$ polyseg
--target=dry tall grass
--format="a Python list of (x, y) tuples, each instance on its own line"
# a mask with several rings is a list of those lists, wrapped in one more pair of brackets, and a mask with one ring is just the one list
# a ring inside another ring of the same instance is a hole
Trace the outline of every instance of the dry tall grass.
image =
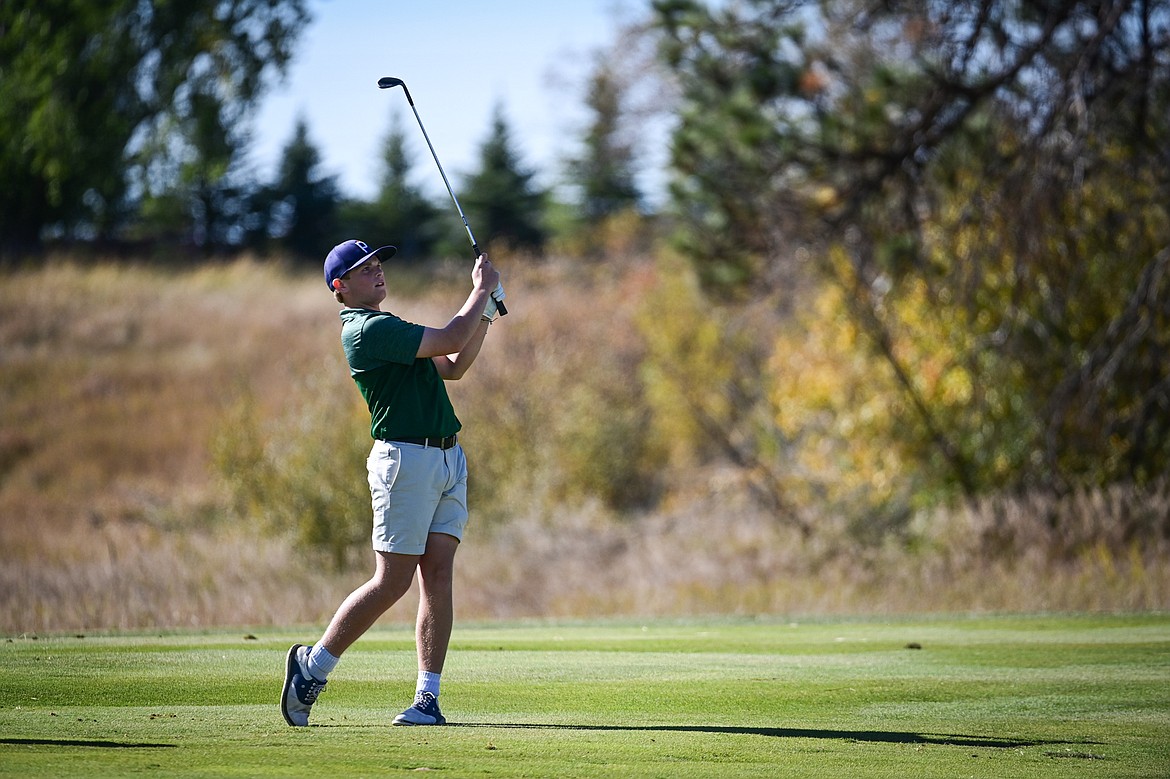
[[(809, 614), (997, 610), (1164, 610), (1170, 608), (1170, 485), (1143, 492), (1123, 487), (1055, 501), (1024, 496), (922, 512), (899, 543), (871, 549), (829, 529), (806, 538), (761, 510), (750, 498), (746, 474), (716, 465), (667, 474), (654, 507), (615, 514), (589, 498), (592, 484), (610, 484), (612, 461), (627, 471), (639, 467), (623, 442), (638, 420), (591, 418), (588, 409), (620, 407), (643, 350), (634, 324), (658, 271), (632, 257), (608, 276), (553, 262), (518, 267), (509, 273), (510, 316), (494, 328), (476, 370), (450, 389), (468, 430), (465, 438), (485, 509), (476, 513), (459, 561), (461, 619), (531, 616), (664, 615), (719, 612)], [(325, 395), (337, 398), (337, 422), (363, 437), (360, 399), (347, 376), (337, 340), (336, 305), (313, 272), (246, 261), (182, 270), (60, 261), (41, 269), (0, 274), (0, 633), (180, 626), (322, 623), (366, 572), (339, 572), (299, 555), (289, 538), (235, 522), (210, 450), (244, 397), (260, 417), (276, 419)], [(395, 304), (410, 319), (440, 325), (462, 299), (467, 271), (444, 269), (395, 275)], [(517, 443), (492, 438), (523, 415), (530, 437)], [(574, 483), (550, 471), (550, 459), (567, 457)], [(408, 598), (385, 619), (408, 621), (415, 603)], [(548, 441), (570, 441), (574, 452), (550, 451)], [(1054, 515), (1077, 532), (1052, 532)]]

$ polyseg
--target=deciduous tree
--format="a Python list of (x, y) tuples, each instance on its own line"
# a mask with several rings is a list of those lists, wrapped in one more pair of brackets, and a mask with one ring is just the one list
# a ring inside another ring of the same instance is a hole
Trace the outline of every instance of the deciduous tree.
[(687, 246), (709, 288), (748, 298), (782, 293), (794, 278), (798, 250), (845, 293), (840, 298), (897, 390), (888, 407), (900, 416), (890, 439), (936, 490), (961, 494), (1040, 487), (1059, 491), (1117, 481), (1147, 482), (1170, 467), (1170, 153), (1170, 6), (1160, 0), (1043, 3), (978, 0), (913, 4), (752, 0), (712, 7), (687, 0), (655, 2), (666, 60), (679, 81), (684, 101), (673, 149), (676, 208), (688, 222)]
[[(96, 4), (86, 0), (14, 0), (0, 4), (0, 179), (0, 250), (19, 251), (35, 248), (47, 234), (83, 237), (115, 235), (147, 193), (160, 195), (180, 183), (158, 178), (200, 168), (189, 164), (197, 155), (208, 154), (199, 173), (207, 182), (226, 173), (223, 150), (210, 150), (208, 128), (238, 128), (259, 96), (268, 75), (284, 71), (297, 35), (308, 20), (305, 0), (189, 0), (161, 3), (126, 0)], [(152, 165), (162, 153), (180, 156), (179, 165)], [(216, 142), (237, 140), (235, 133), (221, 133)]]

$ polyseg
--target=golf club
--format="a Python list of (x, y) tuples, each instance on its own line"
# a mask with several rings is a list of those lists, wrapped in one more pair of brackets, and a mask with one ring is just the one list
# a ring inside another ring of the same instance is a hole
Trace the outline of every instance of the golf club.
[[(436, 152), (423, 123), (408, 89), (405, 83), (402, 79), (387, 76), (379, 79), (378, 84), (379, 88), (386, 89), (401, 86), (406, 97), (441, 175), (444, 183), (464, 225), (470, 242), (477, 260), (481, 253), (466, 217), (442, 167)], [(499, 315), (502, 316), (508, 313), (502, 301), (496, 301), (496, 307)]]

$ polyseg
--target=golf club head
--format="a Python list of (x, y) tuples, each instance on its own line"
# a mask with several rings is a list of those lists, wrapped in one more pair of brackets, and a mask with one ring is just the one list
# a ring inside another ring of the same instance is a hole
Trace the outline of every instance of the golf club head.
[(378, 84), (379, 88), (384, 89), (391, 88), (397, 86), (401, 86), (405, 87), (404, 81), (398, 78), (386, 76), (379, 79)]

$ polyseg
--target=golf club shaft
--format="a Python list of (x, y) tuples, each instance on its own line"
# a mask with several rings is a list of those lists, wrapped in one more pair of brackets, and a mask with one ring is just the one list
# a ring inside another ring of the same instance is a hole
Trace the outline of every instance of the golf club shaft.
[[(471, 228), (443, 168), (407, 87), (401, 79), (390, 77), (383, 77), (379, 82), (379, 88), (389, 88), (395, 86), (401, 86), (410, 106), (450, 196), (463, 223), (477, 260), (481, 253)], [(508, 313), (502, 301), (496, 301), (497, 312), (502, 316)]]

